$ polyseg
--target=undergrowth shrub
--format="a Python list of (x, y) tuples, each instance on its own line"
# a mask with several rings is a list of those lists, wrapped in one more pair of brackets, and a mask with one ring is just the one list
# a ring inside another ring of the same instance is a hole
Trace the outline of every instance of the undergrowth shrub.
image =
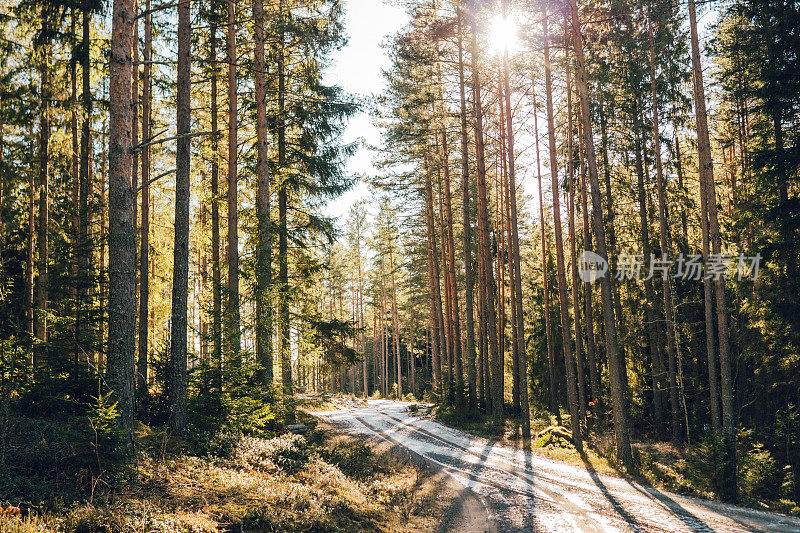
[(742, 455), (739, 465), (740, 484), (743, 493), (755, 499), (765, 500), (773, 500), (778, 498), (783, 480), (783, 470), (780, 465), (761, 443), (755, 443), (750, 451)]
[(335, 465), (347, 476), (362, 481), (373, 475), (377, 468), (376, 458), (370, 447), (363, 442), (357, 440), (352, 442), (344, 441), (340, 442), (333, 446), (331, 450), (325, 453), (324, 458), (329, 462)]
[(265, 439), (243, 436), (238, 440), (232, 452), (232, 459), (239, 465), (256, 469), (269, 471), (278, 469), (288, 474), (293, 474), (299, 471), (307, 463), (310, 456), (310, 451), (307, 443), (301, 435), (286, 434), (270, 439)]

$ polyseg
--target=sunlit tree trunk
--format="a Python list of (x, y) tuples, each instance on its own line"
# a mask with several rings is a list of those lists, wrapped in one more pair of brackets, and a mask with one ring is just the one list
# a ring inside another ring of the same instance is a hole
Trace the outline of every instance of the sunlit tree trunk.
[[(570, 250), (571, 278), (571, 286), (573, 310), (573, 329), (575, 336), (575, 357), (577, 365), (576, 381), (578, 396), (579, 417), (582, 425), (585, 421), (586, 407), (586, 397), (583, 361), (583, 342), (581, 328), (578, 268), (578, 262), (575, 223), (575, 201), (574, 184), (575, 152), (573, 138), (573, 120), (571, 75), (568, 58), (566, 75), (567, 83), (567, 98), (568, 128), (566, 169), (568, 190), (568, 230)], [(565, 37), (568, 41), (568, 33)]]
[(215, 387), (221, 397), (223, 384), (222, 327), (222, 282), (220, 264), (220, 222), (219, 203), (220, 199), (219, 186), (219, 162), (220, 158), (219, 149), (218, 106), (217, 100), (218, 90), (218, 73), (216, 49), (217, 35), (217, 27), (212, 16), (209, 32), (209, 64), (211, 68), (211, 77), (210, 114), (212, 135), (211, 174), (211, 212), (212, 232), (211, 236), (212, 258), (212, 317), (213, 359), (217, 367), (214, 373), (216, 380)]
[[(474, 115), (477, 173), (477, 214), (479, 238), (478, 257), (481, 268), (481, 283), (483, 287), (484, 301), (481, 314), (485, 332), (496, 332), (497, 318), (495, 308), (494, 281), (490, 240), (483, 130), (483, 111), (481, 97), (480, 62), (477, 40), (476, 2), (473, 0), (471, 19), (471, 59)], [(499, 347), (496, 335), (488, 334), (489, 355), (491, 374), (487, 387), (491, 392), (491, 400), (492, 414), (496, 422), (500, 422), (504, 416), (503, 393), (504, 370), (500, 358)]]
[(557, 423), (561, 424), (560, 410), (557, 391), (556, 364), (553, 346), (553, 339), (550, 315), (549, 275), (547, 267), (548, 243), (544, 213), (544, 206), (539, 139), (538, 116), (538, 109), (534, 90), (533, 96), (534, 116), (534, 132), (536, 141), (537, 178), (538, 186), (541, 246), (542, 260), (542, 276), (547, 355), (548, 359), (549, 392), (551, 412), (557, 417)]
[(442, 382), (442, 366), (441, 357), (446, 353), (442, 327), (443, 323), (439, 277), (439, 269), (434, 219), (432, 182), (430, 174), (431, 170), (425, 156), (424, 181), (427, 239), (429, 290), (431, 300), (432, 332), (432, 348), (433, 366), (432, 370), (433, 388), (436, 392), (441, 392)]
[(561, 318), (562, 342), (566, 369), (568, 400), (573, 441), (577, 449), (582, 449), (582, 438), (578, 410), (578, 400), (575, 382), (575, 371), (571, 348), (570, 323), (565, 272), (564, 252), (561, 222), (558, 170), (552, 91), (552, 74), (550, 58), (550, 50), (547, 13), (543, 3), (543, 9), (544, 15), (543, 26), (545, 45), (544, 49), (547, 115), (553, 209), (557, 276), (560, 314)]
[(460, 109), (461, 163), (462, 216), (465, 278), (465, 356), (467, 375), (467, 385), (468, 401), (471, 409), (477, 409), (476, 388), (476, 364), (474, 310), (474, 274), (472, 262), (472, 240), (470, 218), (469, 154), (469, 143), (467, 125), (467, 111), (465, 89), (465, 70), (463, 56), (463, 6), (459, 3), (457, 10), (459, 86)]
[(227, 78), (228, 84), (228, 158), (227, 191), (227, 269), (228, 267), (226, 318), (226, 342), (233, 365), (238, 365), (241, 348), (239, 290), (238, 209), (238, 106), (237, 43), (236, 38), (237, 24), (236, 17), (237, 3), (233, 0), (227, 0), (227, 54), (226, 59), (228, 66)]
[[(606, 347), (610, 378), (617, 458), (628, 471), (633, 467), (628, 425), (628, 402), (625, 381), (626, 371), (624, 358), (621, 354), (618, 345), (617, 332), (612, 300), (612, 275), (606, 275), (601, 280), (601, 294), (606, 340)], [(576, 79), (580, 102), (581, 119), (589, 178), (591, 189), (594, 221), (598, 255), (608, 262), (608, 257), (596, 158), (589, 108), (588, 87), (583, 43), (577, 6), (574, 0), (569, 0), (573, 36), (572, 43), (575, 50), (576, 62)]]
[(190, 0), (180, 0), (178, 8), (178, 56), (176, 89), (177, 105), (177, 133), (175, 203), (174, 225), (175, 231), (171, 327), (171, 355), (169, 373), (169, 406), (170, 410), (169, 427), (174, 434), (183, 434), (186, 429), (187, 344), (187, 320), (189, 257), (190, 174), (190, 139), (189, 135), (191, 118), (191, 65), (190, 61), (191, 37)]
[[(150, 179), (151, 172), (150, 147), (146, 146), (141, 151), (141, 176), (142, 180), (139, 275), (139, 305), (137, 389), (140, 395), (146, 395), (148, 388), (149, 312), (149, 266), (150, 258), (149, 253), (150, 243), (149, 239), (150, 227)], [(145, 143), (149, 142), (151, 133), (152, 83), (152, 30), (151, 0), (146, 0), (145, 7), (146, 13), (144, 23), (144, 54), (142, 108), (142, 138)]]
[(256, 305), (256, 360), (263, 366), (262, 375), (264, 384), (271, 384), (273, 377), (272, 333), (272, 308), (270, 296), (271, 278), (271, 242), (270, 205), (268, 137), (268, 129), (266, 107), (265, 19), (262, 0), (253, 0), (254, 34), (254, 68), (255, 88), (257, 152), (256, 174), (257, 178), (256, 206), (258, 223), (258, 247), (256, 280), (257, 284)]
[(74, 377), (80, 355), (80, 342), (81, 330), (80, 307), (78, 285), (79, 285), (78, 264), (80, 253), (79, 224), (79, 195), (80, 185), (79, 162), (80, 156), (77, 108), (77, 65), (78, 61), (77, 52), (77, 9), (73, 5), (71, 12), (70, 38), (73, 43), (73, 48), (69, 63), (69, 73), (70, 93), (69, 102), (70, 114), (71, 162), (72, 206), (71, 214), (73, 254), (70, 264), (70, 271), (72, 282), (70, 289), (74, 316), (74, 329), (73, 364), (71, 370)]
[[(716, 302), (721, 389), (723, 450), (720, 460), (721, 476), (717, 481), (717, 485), (725, 499), (736, 500), (738, 496), (736, 468), (735, 415), (733, 411), (733, 396), (728, 338), (727, 313), (725, 297), (725, 279), (719, 275), (714, 282), (714, 292)], [(708, 220), (708, 237), (713, 255), (720, 258), (721, 248), (720, 230), (718, 219), (716, 195), (706, 110), (705, 94), (699, 46), (695, 5), (693, 0), (689, 0), (691, 51), (698, 150), (698, 165), (701, 183), (701, 196), (705, 198)], [(711, 380), (713, 354), (709, 351), (709, 367)], [(706, 314), (710, 309), (710, 298), (706, 295)], [(704, 256), (707, 261), (711, 258), (704, 249)]]
[(136, 315), (135, 274), (136, 265), (134, 205), (135, 198), (132, 183), (132, 138), (133, 110), (132, 91), (134, 28), (135, 9), (133, 0), (114, 0), (112, 11), (112, 29), (109, 68), (110, 79), (109, 102), (109, 255), (114, 267), (109, 268), (108, 317), (107, 381), (120, 414), (119, 425), (129, 433), (133, 428), (134, 406), (135, 319)]
[[(658, 97), (656, 86), (655, 55), (652, 15), (652, 11), (648, 17), (649, 54), (651, 85), (654, 157), (655, 161), (659, 211), (659, 242), (662, 255), (669, 257), (671, 253), (670, 232), (666, 195), (666, 186), (663, 174), (661, 151)], [(670, 280), (668, 275), (662, 275), (662, 285), (667, 346), (669, 390), (670, 394), (672, 430), (672, 440), (677, 446), (681, 440), (681, 433), (679, 411), (679, 400), (676, 363), (677, 351), (674, 322), (674, 305)]]

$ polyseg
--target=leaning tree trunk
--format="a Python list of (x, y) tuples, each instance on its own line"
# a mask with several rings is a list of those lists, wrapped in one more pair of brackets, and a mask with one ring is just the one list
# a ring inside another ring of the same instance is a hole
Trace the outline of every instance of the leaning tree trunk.
[[(733, 396), (728, 338), (727, 313), (725, 298), (725, 278), (718, 275), (714, 282), (717, 317), (721, 389), (723, 446), (720, 465), (722, 469), (721, 476), (716, 482), (724, 499), (734, 500), (738, 498), (736, 463), (735, 415), (733, 409)], [(694, 97), (698, 147), (699, 171), (701, 182), (701, 195), (705, 197), (708, 213), (708, 227), (713, 256), (704, 255), (707, 261), (712, 257), (720, 257), (721, 244), (711, 150), (708, 128), (704, 87), (698, 37), (695, 5), (693, 0), (689, 0), (690, 26)], [(711, 357), (709, 353), (709, 367), (711, 370)]]
[[(612, 277), (608, 275), (601, 278), (601, 294), (605, 329), (607, 354), (612, 397), (612, 404), (615, 428), (615, 436), (618, 458), (626, 469), (631, 470), (633, 465), (628, 426), (628, 407), (625, 380), (626, 373), (625, 362), (618, 347), (617, 332), (612, 299)], [(576, 78), (580, 101), (581, 118), (588, 170), (592, 191), (593, 211), (598, 254), (607, 262), (608, 258), (596, 158), (589, 107), (588, 88), (583, 42), (583, 37), (580, 32), (580, 22), (576, 1), (569, 0), (573, 37), (572, 41), (576, 56)]]

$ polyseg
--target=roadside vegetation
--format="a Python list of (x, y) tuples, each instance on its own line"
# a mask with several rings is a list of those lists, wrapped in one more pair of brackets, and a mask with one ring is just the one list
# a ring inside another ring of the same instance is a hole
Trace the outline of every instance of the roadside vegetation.
[[(331, 531), (398, 531), (408, 527), (422, 531), (434, 529), (438, 505), (428, 473), (387, 450), (376, 451), (360, 440), (338, 434), (330, 428), (315, 427), (302, 435), (266, 430), (202, 432), (190, 438), (176, 439), (163, 429), (137, 424), (135, 435), (135, 457), (126, 461), (105, 452), (119, 435), (95, 413), (87, 416), (63, 415), (45, 420), (14, 415), (5, 409), (0, 430), (0, 532), (112, 532)], [(298, 411), (298, 420), (316, 427), (310, 416)]]

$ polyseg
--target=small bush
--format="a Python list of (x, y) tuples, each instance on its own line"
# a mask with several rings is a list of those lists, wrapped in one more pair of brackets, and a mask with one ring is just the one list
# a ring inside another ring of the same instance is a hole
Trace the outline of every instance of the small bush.
[(347, 476), (359, 480), (364, 480), (374, 474), (376, 469), (376, 459), (374, 454), (370, 448), (361, 441), (346, 442), (346, 441), (336, 444), (326, 455), (325, 459), (335, 465)]
[(750, 452), (742, 456), (740, 463), (740, 475), (742, 492), (755, 499), (764, 500), (773, 500), (778, 498), (783, 480), (783, 469), (767, 450), (760, 443), (756, 443)]
[(299, 471), (308, 461), (310, 453), (307, 443), (303, 437), (298, 435), (287, 434), (271, 439), (263, 439), (251, 437), (241, 437), (236, 444), (233, 451), (233, 460), (240, 465), (252, 468), (269, 471), (277, 468), (288, 474), (293, 474)]

